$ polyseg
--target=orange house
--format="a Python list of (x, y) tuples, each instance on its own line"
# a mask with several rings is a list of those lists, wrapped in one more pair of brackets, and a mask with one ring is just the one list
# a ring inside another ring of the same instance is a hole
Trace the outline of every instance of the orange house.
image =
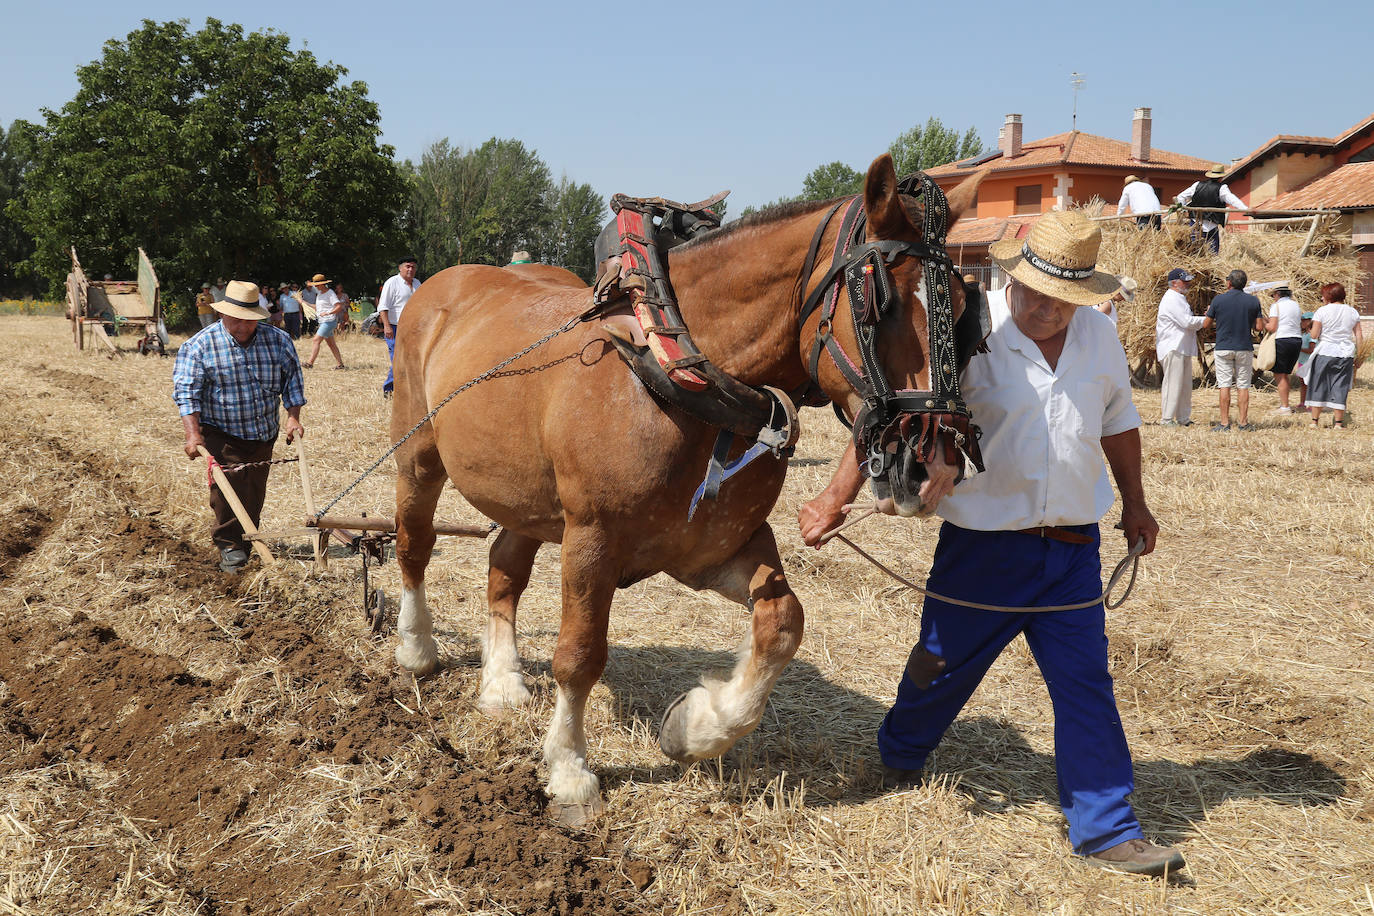
[(947, 192), (981, 168), (991, 169), (981, 185), (975, 207), (952, 227), (946, 243), (952, 257), (965, 271), (979, 274), (989, 288), (1001, 288), (1000, 273), (987, 257), (988, 245), (1001, 239), (1024, 236), (1030, 224), (1044, 212), (1085, 204), (1095, 196), (1107, 202), (1106, 214), (1114, 213), (1127, 175), (1136, 175), (1153, 186), (1164, 207), (1214, 164), (1208, 160), (1153, 148), (1151, 143), (1152, 121), (1150, 108), (1136, 108), (1129, 143), (1076, 130), (1023, 143), (1021, 115), (1007, 114), (996, 151), (931, 169), (927, 173)]
[(1337, 211), (1335, 231), (1347, 235), (1357, 252), (1363, 277), (1358, 289), (1347, 290), (1347, 300), (1364, 314), (1374, 316), (1374, 113), (1335, 138), (1279, 134), (1233, 165), (1225, 180), (1231, 189), (1252, 208), (1286, 211), (1326, 210)]

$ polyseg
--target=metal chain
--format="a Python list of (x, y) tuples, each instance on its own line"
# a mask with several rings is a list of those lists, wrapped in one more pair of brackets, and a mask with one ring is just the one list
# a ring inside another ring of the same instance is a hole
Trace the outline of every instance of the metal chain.
[(317, 519), (321, 518), (364, 480), (374, 472), (416, 432), (436, 415), (438, 411), (459, 394), (488, 379), (509, 365), (515, 362), (591, 317), (596, 310), (596, 306), (571, 319), (562, 326), (454, 390), (445, 397), (357, 478), (313, 516)]

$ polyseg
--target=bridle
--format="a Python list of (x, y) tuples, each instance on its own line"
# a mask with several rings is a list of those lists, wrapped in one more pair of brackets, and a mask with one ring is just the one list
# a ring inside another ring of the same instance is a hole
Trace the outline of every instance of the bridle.
[[(815, 231), (801, 274), (802, 291), (813, 270), (822, 238), (836, 211), (845, 206), (831, 264), (816, 287), (802, 301), (799, 324), (802, 328), (819, 307), (821, 314), (807, 364), (812, 389), (820, 389), (819, 370), (822, 351), (826, 353), (863, 402), (852, 422), (852, 436), (870, 479), (885, 478), (896, 459), (898, 441), (902, 439), (922, 462), (934, 460), (936, 443), (945, 442), (945, 457), (958, 467), (958, 479), (984, 468), (978, 443), (981, 433), (960, 393), (951, 284), (955, 266), (944, 248), (949, 218), (948, 202), (940, 187), (920, 171), (899, 181), (897, 193), (924, 199), (921, 241), (865, 240), (866, 219), (861, 195), (835, 203)], [(894, 389), (883, 370), (877, 347), (881, 323), (898, 297), (889, 267), (902, 255), (921, 259), (926, 293), (930, 390)], [(832, 331), (842, 282), (847, 293), (858, 345), (859, 363), (851, 359)], [(847, 424), (851, 422), (836, 404), (836, 411)]]

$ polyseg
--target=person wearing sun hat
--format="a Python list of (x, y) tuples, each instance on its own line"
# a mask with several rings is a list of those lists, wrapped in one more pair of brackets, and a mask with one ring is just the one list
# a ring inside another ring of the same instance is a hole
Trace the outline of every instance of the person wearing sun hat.
[(1133, 174), (1125, 177), (1123, 191), (1117, 206), (1117, 215), (1135, 214), (1138, 228), (1152, 227), (1157, 230), (1161, 228), (1161, 204), (1153, 187), (1137, 176)]
[[(1111, 325), (1088, 308), (1121, 288), (1119, 278), (1096, 267), (1102, 231), (1081, 213), (1056, 211), (1040, 217), (1025, 238), (996, 242), (989, 251), (1008, 281), (1005, 288), (987, 293), (991, 327), (984, 352), (973, 356), (959, 382), (975, 422), (981, 426), (986, 471), (964, 480), (934, 506), (943, 521), (926, 587), (956, 600), (1018, 610), (973, 610), (927, 595), (923, 607), (919, 641), (912, 651), (876, 740), (888, 785), (909, 785), (920, 779), (928, 757), (1004, 648), (1023, 633), (1043, 675), (1054, 709), (1059, 796), (1074, 853), (1087, 863), (1133, 874), (1158, 875), (1184, 867), (1179, 851), (1147, 843), (1127, 798), (1134, 789), (1132, 765), (1109, 674), (1101, 577), (1099, 522), (1115, 498), (1102, 458), (1105, 453), (1122, 498), (1121, 524), (1128, 544), (1140, 540), (1145, 553), (1153, 550), (1159, 527), (1146, 505), (1141, 474), (1140, 420), (1132, 403), (1126, 357)], [(825, 491), (802, 508), (799, 520), (804, 541), (816, 547), (824, 533), (839, 524), (864, 480), (851, 448)], [(1080, 603), (1074, 610), (1042, 609)]]
[[(279, 430), (279, 405), (286, 410), (285, 430), (288, 443), (304, 433), (299, 414), (305, 402), (302, 373), (295, 349), (287, 333), (268, 324), (269, 313), (258, 305), (259, 288), (253, 283), (237, 280), (228, 282), (223, 299), (213, 304), (221, 319), (198, 332), (178, 349), (173, 374), (173, 398), (182, 417), (185, 439), (184, 451), (191, 460), (199, 457), (199, 447), (204, 447), (223, 466), (269, 461)], [(220, 553), (220, 569), (236, 573), (247, 563), (249, 551), (243, 528), (217, 486), (210, 487), (210, 505), (215, 518), (211, 537)], [(270, 465), (234, 469), (226, 472), (249, 517), (257, 524), (264, 501)]]
[(345, 369), (344, 362), (334, 336), (346, 305), (330, 287), (332, 282), (324, 274), (316, 273), (308, 284), (315, 292), (314, 308), (318, 322), (309, 359), (303, 366), (312, 368), (318, 356), (322, 341), (327, 344), (337, 363), (334, 368), (340, 370)]
[(1126, 276), (1121, 276), (1117, 278), (1121, 286), (1110, 298), (1093, 306), (1099, 311), (1106, 315), (1112, 322), (1114, 326), (1118, 324), (1119, 316), (1116, 307), (1117, 303), (1128, 301), (1133, 302), (1138, 285), (1134, 279)]
[(195, 300), (198, 322), (202, 329), (215, 321), (218, 317), (213, 307), (215, 300), (211, 290), (210, 282), (204, 282)]
[[(1190, 205), (1195, 208), (1204, 208), (1190, 214), (1195, 224), (1200, 225), (1203, 240), (1214, 254), (1219, 252), (1220, 228), (1226, 224), (1226, 206), (1242, 211), (1249, 210), (1242, 200), (1230, 191), (1229, 187), (1219, 180), (1225, 176), (1227, 169), (1223, 164), (1215, 164), (1205, 173), (1204, 178), (1192, 184), (1174, 198), (1179, 205)], [(1218, 209), (1224, 212), (1210, 212)]]

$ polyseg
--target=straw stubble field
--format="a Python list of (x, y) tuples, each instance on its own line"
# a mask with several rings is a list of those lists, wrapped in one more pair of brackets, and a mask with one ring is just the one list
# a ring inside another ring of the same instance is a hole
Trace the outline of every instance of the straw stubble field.
[[(813, 410), (774, 520), (790, 577), (808, 612), (807, 635), (757, 731), (723, 759), (681, 770), (658, 753), (654, 725), (665, 704), (706, 669), (724, 667), (749, 626), (745, 610), (656, 576), (617, 595), (610, 663), (588, 709), (591, 756), (608, 798), (607, 815), (585, 834), (554, 827), (542, 814), (537, 752), (552, 700), (549, 660), (558, 625), (557, 548), (543, 550), (521, 609), (518, 633), (536, 699), (531, 709), (493, 721), (475, 710), (477, 632), (484, 620), (485, 544), (443, 538), (428, 585), (449, 667), (419, 683), (395, 670), (390, 639), (373, 639), (361, 622), (357, 561), (337, 559), (321, 574), (298, 552), (269, 571), (230, 580), (210, 567), (203, 465), (186, 462), (169, 389), (170, 361), (74, 352), (61, 319), (0, 317), (0, 384), (6, 392), (0, 482), (0, 913), (1077, 913), (1349, 913), (1374, 911), (1374, 763), (1371, 448), (1369, 383), (1355, 391), (1353, 429), (1315, 432), (1273, 417), (1274, 394), (1256, 394), (1260, 430), (1246, 436), (1144, 427), (1146, 485), (1164, 532), (1128, 604), (1108, 616), (1114, 677), (1136, 764), (1136, 805), (1150, 837), (1183, 847), (1191, 868), (1169, 884), (1086, 870), (1069, 856), (1055, 797), (1052, 720), (1042, 683), (1022, 641), (1005, 652), (933, 758), (933, 780), (915, 791), (882, 789), (872, 739), (917, 632), (919, 602), (840, 545), (807, 552), (794, 537), (796, 509), (827, 480), (845, 436), (826, 412)], [(386, 355), (379, 342), (353, 338), (343, 341), (351, 372), (309, 372), (306, 420), (317, 493), (335, 493), (385, 448), (388, 406), (378, 389)], [(934, 523), (877, 519), (855, 529), (858, 542), (909, 573), (922, 574), (934, 544)], [(274, 472), (264, 527), (294, 526), (302, 512), (297, 478), (289, 465)], [(391, 514), (389, 466), (340, 509)], [(440, 515), (465, 522), (480, 519), (451, 491)], [(1196, 418), (1211, 419), (1214, 392), (1198, 391)], [(1137, 393), (1146, 421), (1158, 418), (1156, 393)], [(398, 593), (394, 562), (380, 572), (387, 593)]]

